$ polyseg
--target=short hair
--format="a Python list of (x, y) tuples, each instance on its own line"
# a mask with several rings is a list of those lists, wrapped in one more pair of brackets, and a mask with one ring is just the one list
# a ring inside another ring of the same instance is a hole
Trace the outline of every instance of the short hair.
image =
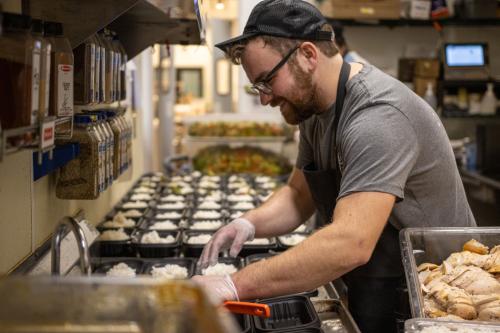
[[(237, 65), (241, 64), (241, 58), (244, 52), (246, 45), (252, 40), (259, 38), (263, 39), (264, 45), (268, 45), (273, 49), (279, 52), (283, 57), (292, 48), (298, 44), (303, 42), (308, 41), (316, 45), (323, 54), (328, 57), (334, 57), (339, 51), (334, 42), (333, 41), (317, 40), (309, 40), (295, 39), (265, 35), (259, 35), (245, 40), (230, 46), (226, 50), (226, 57), (231, 60), (232, 63)], [(325, 24), (321, 27), (321, 31), (333, 32), (332, 28), (329, 24)]]

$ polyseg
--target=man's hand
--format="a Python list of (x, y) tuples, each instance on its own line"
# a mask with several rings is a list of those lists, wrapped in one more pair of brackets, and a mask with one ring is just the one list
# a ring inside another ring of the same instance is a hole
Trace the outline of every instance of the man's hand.
[(245, 242), (253, 240), (255, 233), (255, 227), (249, 220), (242, 218), (237, 218), (227, 225), (218, 230), (204, 248), (198, 264), (201, 268), (205, 268), (209, 265), (216, 265), (219, 253), (230, 248), (230, 256), (236, 257), (241, 250)]
[(239, 301), (238, 293), (230, 275), (226, 275), (222, 276), (205, 276), (197, 275), (192, 278), (192, 280), (203, 288), (209, 296), (211, 301), (215, 304), (219, 304), (225, 301)]

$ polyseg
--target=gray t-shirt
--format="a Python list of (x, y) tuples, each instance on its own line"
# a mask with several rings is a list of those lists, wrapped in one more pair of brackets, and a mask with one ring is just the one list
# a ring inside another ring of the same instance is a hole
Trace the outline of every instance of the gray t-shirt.
[[(397, 200), (388, 221), (398, 229), (405, 227), (447, 226), (452, 227), (476, 226), (475, 220), (469, 206), (446, 131), (434, 110), (424, 101), (399, 81), (387, 75), (371, 65), (365, 64), (360, 72), (351, 78), (346, 85), (346, 95), (337, 135), (342, 176), (340, 190), (338, 199), (355, 192), (383, 192), (395, 195)], [(332, 169), (335, 165), (334, 154), (327, 160), (328, 150), (333, 148), (333, 118), (335, 114), (334, 105), (328, 111), (314, 116), (300, 124), (300, 136), (299, 153), (296, 164), (299, 170), (313, 161), (319, 170)]]

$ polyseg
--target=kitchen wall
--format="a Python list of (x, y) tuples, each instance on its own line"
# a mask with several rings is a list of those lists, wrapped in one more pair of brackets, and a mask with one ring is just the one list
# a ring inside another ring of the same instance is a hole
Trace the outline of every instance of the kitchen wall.
[[(133, 166), (123, 174), (114, 182), (112, 187), (103, 192), (97, 200), (63, 200), (56, 198), (55, 192), (56, 182), (56, 174), (51, 174), (33, 182), (32, 153), (28, 151), (23, 151), (12, 155), (6, 156), (0, 165), (0, 275), (12, 270), (50, 237), (58, 221), (65, 215), (72, 215), (82, 208), (85, 212), (87, 219), (94, 224), (101, 222), (105, 214), (109, 212), (112, 207), (126, 192), (137, 178), (149, 169), (144, 161), (151, 158), (151, 152), (144, 149), (144, 128), (149, 129), (142, 124), (146, 114), (151, 114), (151, 91), (142, 91), (142, 97), (136, 101), (136, 114), (128, 112), (127, 116), (133, 121), (134, 132), (133, 147)], [(136, 86), (143, 86), (142, 77), (151, 79), (149, 75), (141, 75), (141, 62), (147, 61), (143, 57), (151, 57), (151, 50), (147, 49), (134, 60), (135, 64), (129, 63), (131, 68), (137, 68)]]

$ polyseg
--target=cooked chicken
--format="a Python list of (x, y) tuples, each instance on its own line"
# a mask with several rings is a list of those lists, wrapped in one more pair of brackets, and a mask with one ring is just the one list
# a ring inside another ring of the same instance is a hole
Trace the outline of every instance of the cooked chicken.
[(480, 255), (488, 254), (489, 250), (489, 248), (481, 243), (474, 239), (471, 239), (471, 240), (465, 243), (463, 247), (464, 252), (465, 251), (469, 251), (475, 253), (482, 254)]

